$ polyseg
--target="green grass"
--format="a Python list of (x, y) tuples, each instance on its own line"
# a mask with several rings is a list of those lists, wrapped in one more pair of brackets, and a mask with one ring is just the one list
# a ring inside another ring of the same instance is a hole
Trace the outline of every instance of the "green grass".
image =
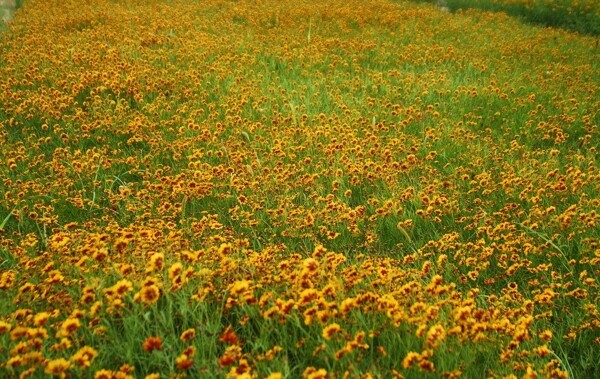
[(585, 1), (569, 0), (520, 0), (514, 1), (504, 0), (417, 0), (416, 1), (428, 2), (447, 7), (451, 12), (464, 11), (470, 9), (479, 9), (485, 11), (502, 12), (520, 19), (524, 21), (549, 27), (557, 27), (584, 34), (589, 34), (595, 36), (600, 36), (600, 8), (597, 2), (589, 0)]

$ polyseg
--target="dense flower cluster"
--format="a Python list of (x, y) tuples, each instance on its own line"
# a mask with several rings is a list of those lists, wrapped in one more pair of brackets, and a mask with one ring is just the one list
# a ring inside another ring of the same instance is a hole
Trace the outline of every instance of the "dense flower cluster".
[(505, 15), (473, 12), (453, 16), (429, 5), (378, 0), (286, 1), (28, 1), (0, 37), (0, 268), (0, 371), (16, 376), (120, 378), (145, 377), (422, 377), (565, 377), (598, 373), (593, 356), (600, 345), (599, 276), (600, 268), (599, 49), (594, 38), (522, 25)]

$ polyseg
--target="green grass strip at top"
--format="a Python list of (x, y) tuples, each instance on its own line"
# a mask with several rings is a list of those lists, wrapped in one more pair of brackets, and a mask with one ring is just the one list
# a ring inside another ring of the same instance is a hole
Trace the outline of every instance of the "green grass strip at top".
[(557, 27), (587, 35), (600, 36), (600, 2), (595, 2), (591, 0), (586, 1), (560, 0), (556, 1), (546, 0), (516, 0), (512, 1), (502, 0), (414, 0), (418, 2), (426, 2), (436, 4), (453, 12), (461, 10), (476, 9), (495, 12), (504, 12), (511, 16), (517, 17), (526, 22), (551, 27)]

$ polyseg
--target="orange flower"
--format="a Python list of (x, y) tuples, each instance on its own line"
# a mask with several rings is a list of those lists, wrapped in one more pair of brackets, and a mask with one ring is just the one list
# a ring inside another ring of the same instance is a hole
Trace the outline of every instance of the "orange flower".
[(143, 348), (145, 351), (149, 353), (155, 350), (161, 350), (162, 348), (162, 338), (153, 336), (148, 336), (150, 337), (147, 337), (143, 344)]
[(228, 344), (233, 345), (238, 343), (238, 337), (234, 331), (233, 331), (231, 326), (228, 326), (219, 339), (219, 341)]
[(192, 367), (193, 365), (193, 361), (188, 355), (184, 354), (182, 354), (175, 359), (177, 369), (180, 370), (186, 370)]
[(230, 365), (236, 361), (236, 358), (233, 356), (226, 353), (218, 359), (218, 362), (221, 367), (225, 367)]
[(190, 328), (186, 330), (181, 334), (180, 339), (181, 341), (186, 342), (191, 340), (195, 338), (196, 334), (195, 330), (194, 328)]
[(195, 356), (196, 351), (196, 347), (193, 345), (191, 345), (187, 347), (182, 351), (182, 354), (184, 354), (191, 358), (191, 357)]
[(429, 361), (426, 357), (422, 357), (419, 361), (418, 364), (420, 369), (424, 371), (431, 372), (435, 371), (435, 368), (433, 362)]
[(236, 361), (242, 356), (242, 350), (240, 346), (236, 345), (231, 345), (226, 348), (226, 349), (224, 353), (219, 359), (219, 364), (223, 367), (227, 366)]

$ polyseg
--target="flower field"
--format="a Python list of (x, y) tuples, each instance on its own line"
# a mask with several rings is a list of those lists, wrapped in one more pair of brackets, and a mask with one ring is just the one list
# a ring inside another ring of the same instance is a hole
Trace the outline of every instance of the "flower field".
[(600, 272), (600, 49), (597, 37), (523, 24), (505, 15), (471, 10), (451, 15), (430, 4), (385, 0), (277, 1), (177, 0), (119, 1), (29, 0), (0, 31), (0, 377), (115, 378), (227, 377), (232, 378), (600, 378), (600, 299), (598, 279)]

